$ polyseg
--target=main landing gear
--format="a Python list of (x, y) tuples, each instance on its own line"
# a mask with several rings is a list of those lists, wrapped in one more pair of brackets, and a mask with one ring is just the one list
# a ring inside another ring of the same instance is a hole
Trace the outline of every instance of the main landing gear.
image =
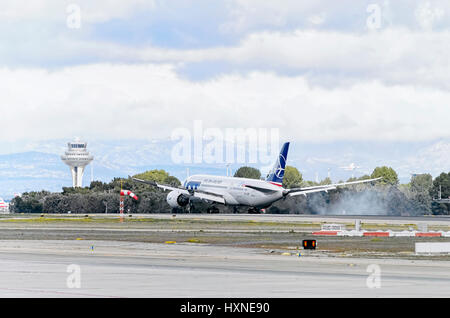
[(207, 208), (207, 213), (209, 214), (218, 213), (220, 212), (218, 208), (214, 206), (212, 207)]
[(263, 213), (263, 209), (255, 208), (256, 207), (252, 207), (248, 209), (248, 213), (251, 214), (261, 214)]

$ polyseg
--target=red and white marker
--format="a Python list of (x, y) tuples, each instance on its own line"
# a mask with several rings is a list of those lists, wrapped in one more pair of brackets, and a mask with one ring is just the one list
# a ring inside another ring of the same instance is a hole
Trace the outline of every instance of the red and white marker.
[(138, 198), (134, 193), (129, 190), (121, 190), (120, 195), (122, 196), (127, 195), (131, 197), (135, 200), (138, 200)]

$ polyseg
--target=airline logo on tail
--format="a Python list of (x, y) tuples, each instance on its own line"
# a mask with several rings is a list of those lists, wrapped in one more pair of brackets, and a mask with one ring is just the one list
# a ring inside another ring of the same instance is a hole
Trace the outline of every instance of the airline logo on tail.
[(273, 184), (280, 186), (282, 185), (285, 169), (289, 147), (289, 142), (285, 142), (281, 150), (277, 160), (274, 165), (271, 171), (265, 180)]

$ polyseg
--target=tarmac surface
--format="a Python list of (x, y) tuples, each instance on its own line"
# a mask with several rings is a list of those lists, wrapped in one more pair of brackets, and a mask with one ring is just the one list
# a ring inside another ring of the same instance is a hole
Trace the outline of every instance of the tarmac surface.
[(450, 297), (450, 261), (329, 257), (305, 253), (301, 257), (293, 253), (289, 255), (272, 254), (261, 248), (240, 248), (207, 244), (185, 243), (166, 244), (160, 243), (81, 240), (0, 240), (0, 297), (171, 297), (302, 297)]
[[(450, 224), (450, 216), (398, 216), (376, 215), (336, 215), (284, 214), (196, 214), (176, 214), (176, 217), (182, 219), (196, 219), (219, 220), (239, 220), (243, 221), (252, 220), (271, 222), (312, 222), (323, 221), (331, 223), (336, 222), (336, 223), (348, 221), (352, 221), (358, 219), (365, 223), (382, 223), (399, 224), (423, 222), (430, 224)], [(172, 218), (173, 214), (164, 213), (166, 214), (150, 214), (152, 217), (166, 219)]]
[[(0, 297), (154, 297), (158, 298), (199, 297), (249, 298), (260, 297), (274, 298), (327, 297), (450, 297), (450, 255), (414, 255), (414, 242), (448, 242), (449, 238), (426, 238), (315, 237), (310, 234), (324, 223), (343, 223), (351, 227), (355, 219), (361, 219), (365, 226), (374, 229), (390, 227), (408, 229), (423, 223), (434, 229), (449, 229), (450, 218), (407, 218), (364, 216), (235, 215), (159, 214), (124, 216), (123, 220), (116, 215), (9, 215), (0, 217)], [(308, 238), (317, 239), (319, 249), (312, 251), (299, 249), (301, 240)]]

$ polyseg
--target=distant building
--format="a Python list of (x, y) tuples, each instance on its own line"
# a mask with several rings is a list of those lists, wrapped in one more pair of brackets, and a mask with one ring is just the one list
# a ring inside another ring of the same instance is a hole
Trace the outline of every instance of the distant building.
[(87, 150), (87, 142), (81, 142), (77, 137), (74, 142), (68, 142), (68, 149), (65, 154), (61, 156), (62, 161), (70, 167), (72, 175), (73, 183), (73, 187), (82, 187), (82, 180), (85, 168), (94, 159)]
[(5, 202), (1, 197), (0, 199), (0, 213), (9, 213), (9, 203)]

